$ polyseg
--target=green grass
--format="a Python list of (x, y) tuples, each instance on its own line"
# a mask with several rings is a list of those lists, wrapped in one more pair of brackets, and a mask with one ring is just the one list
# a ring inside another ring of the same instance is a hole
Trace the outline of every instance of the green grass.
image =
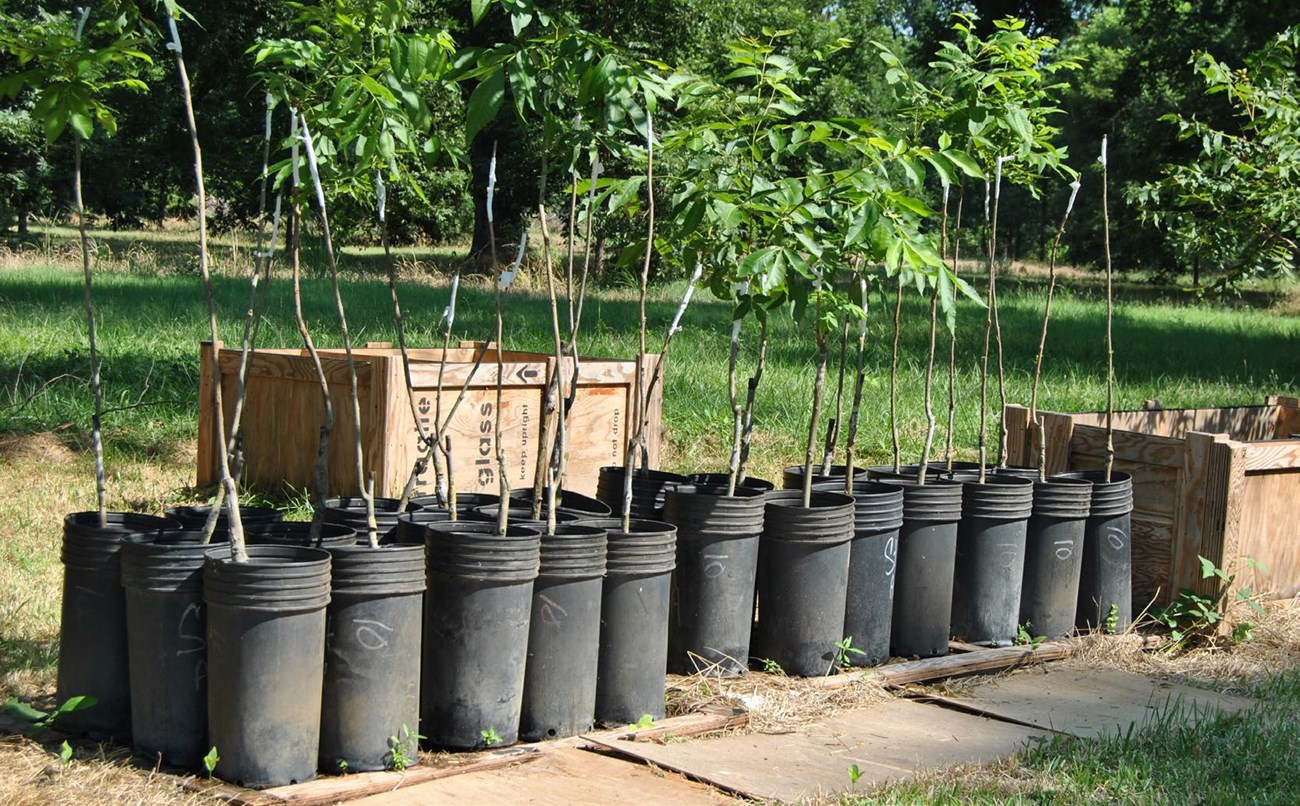
[(984, 768), (962, 768), (921, 778), (905, 784), (882, 787), (861, 796), (844, 796), (842, 806), (866, 804), (1043, 804), (1122, 803), (1159, 804), (1218, 803), (1293, 804), (1300, 789), (1300, 765), (1296, 764), (1296, 748), (1300, 742), (1300, 673), (1292, 669), (1258, 686), (1259, 704), (1250, 710), (1193, 720), (1185, 708), (1175, 705), (1136, 730), (1090, 739), (1055, 736), (1031, 746), (1010, 761)]
[[(1159, 399), (1165, 407), (1261, 403), (1265, 395), (1300, 392), (1300, 318), (1252, 308), (1202, 306), (1170, 289), (1134, 283), (1122, 287), (1115, 322), (1118, 408), (1139, 408), (1146, 399)], [(110, 452), (139, 458), (162, 454), (197, 432), (197, 344), (208, 336), (200, 286), (193, 274), (132, 269), (113, 257), (115, 270), (96, 275), (95, 290), (106, 395), (105, 439)], [(49, 265), (37, 254), (0, 271), (0, 432), (56, 431), (77, 448), (87, 446), (91, 405), (79, 274), (65, 249), (49, 251), (59, 265)], [(726, 394), (726, 359), (731, 307), (702, 293), (684, 318), (684, 329), (673, 342), (664, 384), (669, 469), (721, 469), (726, 463), (731, 426)], [(1055, 307), (1040, 405), (1058, 411), (1097, 410), (1105, 404), (1104, 308), (1093, 277), (1064, 286)], [(778, 315), (757, 405), (754, 472), (771, 478), (784, 465), (801, 462), (810, 406), (814, 354), (809, 334)], [(1000, 295), (1009, 401), (1027, 403), (1045, 293), (1040, 278), (1007, 278)], [(860, 462), (883, 462), (889, 458), (888, 379), (891, 301), (873, 300)], [(905, 456), (916, 457), (924, 438), (923, 377), (926, 341), (926, 304), (912, 294), (905, 303), (899, 399), (900, 428)], [(595, 294), (587, 303), (579, 344), (584, 354), (630, 357), (636, 346), (636, 303), (625, 289)], [(955, 438), (961, 457), (973, 457), (979, 428), (979, 348), (984, 311), (967, 304), (960, 314)], [(367, 269), (354, 267), (344, 287), (354, 342), (395, 340), (386, 286)], [(518, 291), (508, 298), (507, 348), (550, 351), (549, 305), (541, 295)], [(401, 290), (411, 346), (440, 346), (438, 320), (448, 295), (444, 284), (406, 283)], [(264, 346), (297, 346), (289, 286), (282, 267), (269, 288), (260, 342)], [(480, 281), (462, 286), (456, 338), (488, 339), (493, 331), (492, 294)], [(327, 281), (313, 276), (305, 284), (305, 311), (318, 345), (342, 346)], [(248, 284), (227, 266), (216, 283), (224, 341), (237, 344)], [(655, 290), (650, 308), (651, 349), (659, 344), (681, 294), (680, 283)], [(947, 410), (946, 350), (943, 343), (934, 404), (942, 427)], [(746, 329), (742, 371), (747, 374), (753, 354), (754, 331)], [(989, 410), (997, 413), (995, 384), (991, 385)], [(827, 395), (835, 393), (832, 368)]]

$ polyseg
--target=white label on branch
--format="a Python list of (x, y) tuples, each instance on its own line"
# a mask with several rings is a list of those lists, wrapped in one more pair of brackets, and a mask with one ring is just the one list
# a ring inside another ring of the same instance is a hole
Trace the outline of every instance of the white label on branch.
[(1103, 167), (1107, 167), (1107, 157), (1108, 137), (1107, 135), (1103, 135), (1101, 147), (1100, 162)]
[(869, 308), (868, 284), (866, 278), (860, 278), (859, 281), (861, 300), (861, 305), (863, 312), (863, 316), (859, 323), (859, 332), (861, 336), (866, 337), (868, 325), (867, 316)]
[(494, 141), (492, 154), (489, 165), (488, 182), (486, 196), (486, 212), (488, 223), (494, 223), (494, 213), (493, 209), (496, 178), (496, 165), (497, 161), (496, 150), (496, 142)]
[(950, 188), (950, 183), (946, 178), (942, 178), (942, 205), (946, 208), (949, 202)]
[(264, 141), (269, 142), (272, 136), (272, 117), (274, 101), (273, 95), (269, 91), (266, 95), (266, 110), (264, 132)]
[(460, 272), (458, 271), (453, 274), (451, 283), (449, 301), (443, 312), (442, 318), (445, 323), (448, 330), (453, 326), (460, 278)]
[(526, 229), (521, 236), (520, 242), (516, 259), (509, 269), (503, 271), (499, 280), (499, 284), (502, 289), (508, 289), (512, 283), (518, 271), (526, 250), (527, 234)]
[(262, 257), (269, 260), (273, 257), (276, 249), (276, 243), (281, 216), (281, 205), (282, 195), (277, 192), (274, 209), (273, 217), (272, 230), (270, 235), (268, 247)]
[(985, 205), (984, 206), (986, 224), (991, 220), (991, 183), (986, 179)]
[(378, 205), (378, 219), (381, 223), (385, 221), (386, 193), (386, 187), (382, 178), (382, 172), (376, 171), (376, 189)]
[(998, 156), (996, 164), (996, 175), (994, 191), (994, 197), (995, 201), (1000, 199), (1000, 188), (1002, 177), (1002, 167), (1004, 162), (1010, 161), (1011, 156)]

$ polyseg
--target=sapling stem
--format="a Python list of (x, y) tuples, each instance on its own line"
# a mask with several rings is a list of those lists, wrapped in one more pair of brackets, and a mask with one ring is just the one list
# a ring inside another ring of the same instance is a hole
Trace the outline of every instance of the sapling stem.
[(740, 460), (736, 475), (736, 484), (743, 484), (746, 479), (753, 435), (753, 418), (756, 400), (756, 392), (764, 373), (766, 362), (766, 356), (769, 339), (768, 319), (766, 313), (760, 313), (759, 318), (759, 335), (754, 370), (747, 383), (746, 399), (742, 425)]
[[(556, 409), (554, 416), (554, 436), (556, 461), (539, 462), (538, 471), (540, 476), (544, 468), (547, 476), (546, 503), (546, 514), (548, 534), (554, 534), (556, 523), (555, 505), (561, 479), (559, 475), (558, 456), (563, 455), (565, 442), (565, 418), (562, 411), (558, 410), (558, 402), (564, 396), (563, 379), (564, 344), (561, 334), (557, 291), (552, 264), (551, 241), (545, 205), (540, 203), (538, 207), (543, 239), (543, 263), (546, 274), (550, 302), (555, 364), (547, 395), (552, 409)], [(542, 503), (539, 497), (534, 496), (534, 520), (540, 514), (539, 509)], [(544, 442), (538, 445), (539, 459), (548, 454)]]
[(646, 347), (647, 318), (646, 313), (649, 273), (654, 246), (655, 223), (654, 178), (653, 118), (647, 114), (646, 125), (647, 160), (646, 177), (647, 211), (648, 215), (646, 244), (639, 282), (638, 314), (639, 328), (638, 356), (633, 387), (634, 426), (627, 444), (627, 454), (624, 465), (624, 496), (622, 510), (623, 530), (627, 532), (630, 528), (632, 497), (632, 474), (636, 467), (636, 451), (644, 448), (644, 436), (649, 396), (644, 379), (647, 352)]
[(802, 506), (806, 508), (810, 507), (813, 484), (812, 472), (818, 427), (821, 412), (828, 355), (829, 335), (820, 320), (820, 304), (819, 302), (817, 322), (815, 326), (815, 337), (817, 348), (817, 364), (813, 395), (813, 402), (805, 454), (802, 496)]
[(379, 548), (378, 534), (373, 498), (366, 482), (362, 427), (356, 369), (350, 334), (338, 276), (337, 261), (332, 241), (324, 192), (312, 139), (305, 115), (300, 114), (303, 140), (307, 162), (312, 178), (319, 210), (333, 294), (342, 334), (348, 370), (350, 402), (353, 416), (355, 463), (360, 493), (366, 508), (367, 534), (368, 542), (372, 548)]
[[(986, 480), (987, 450), (988, 384), (990, 351), (993, 323), (993, 313), (992, 286), (994, 281), (993, 240), (991, 233), (988, 240), (989, 246), (989, 257), (987, 269), (989, 278), (989, 289), (987, 293), (986, 317), (980, 375), (980, 419), (978, 445), (979, 483), (983, 484)], [(985, 188), (985, 214), (986, 226), (991, 221), (990, 204), (991, 185), (986, 179)]]
[(328, 451), (334, 423), (334, 413), (328, 383), (319, 354), (314, 344), (303, 313), (301, 286), (301, 219), (299, 141), (299, 121), (297, 109), (291, 109), (291, 174), (292, 180), (290, 230), (290, 253), (295, 321), (300, 335), (311, 358), (322, 396), (323, 416), (319, 439), (312, 497), (313, 513), (309, 535), (310, 543), (314, 545), (319, 543), (328, 488)]
[(902, 265), (900, 260), (896, 281), (896, 295), (893, 322), (894, 329), (890, 376), (890, 416), (893, 470), (896, 474), (901, 469), (901, 455), (897, 408), (898, 373), (901, 331), (901, 312), (903, 301), (903, 288)]
[(1103, 135), (1100, 160), (1102, 167), (1102, 197), (1104, 246), (1106, 262), (1106, 295), (1107, 299), (1106, 338), (1108, 368), (1107, 377), (1105, 483), (1111, 483), (1114, 460), (1113, 423), (1115, 389), (1113, 326), (1113, 270), (1110, 241), (1110, 224), (1108, 202), (1108, 168), (1107, 153), (1108, 135)]
[(839, 354), (837, 387), (835, 398), (835, 417), (828, 421), (825, 442), (822, 466), (822, 476), (829, 476), (834, 459), (835, 450), (839, 439), (839, 428), (843, 413), (844, 384), (847, 360), (847, 348), (850, 324), (847, 317), (842, 325)]
[(846, 471), (845, 494), (852, 494), (854, 479), (855, 453), (863, 389), (865, 384), (865, 362), (866, 354), (865, 347), (868, 328), (868, 317), (869, 305), (867, 280), (859, 277), (859, 286), (863, 316), (858, 326), (857, 360), (852, 401), (845, 448), (846, 452)]
[[(216, 308), (208, 258), (208, 238), (206, 216), (206, 197), (201, 149), (199, 142), (188, 74), (183, 57), (181, 44), (174, 16), (167, 9), (167, 19), (171, 36), (169, 48), (173, 53), (177, 66), (193, 155), (196, 184), (199, 239), (199, 266), (208, 316), (209, 335), (213, 346), (211, 354), (215, 381), (213, 385), (213, 409), (218, 431), (215, 441), (218, 447), (220, 481), (225, 497), (228, 514), (228, 527), (232, 559), (236, 562), (247, 562), (242, 521), (240, 516), (238, 490), (230, 471), (230, 453), (224, 431), (225, 425), (222, 403), (219, 340)], [(238, 424), (232, 424), (231, 435), (235, 432)]]
[[(948, 403), (946, 430), (945, 459), (947, 471), (952, 472), (954, 459), (953, 452), (955, 436), (956, 386), (956, 348), (957, 340), (955, 315), (954, 311), (954, 322), (949, 334)], [(952, 243), (952, 269), (955, 276), (958, 272), (958, 262), (960, 247), (960, 234), (965, 186), (960, 184)], [(956, 304), (956, 295), (954, 295), (954, 307)], [(941, 251), (941, 257), (945, 256)]]
[[(729, 468), (727, 496), (733, 496), (738, 482), (737, 478), (740, 464), (743, 415), (743, 407), (739, 397), (737, 383), (737, 370), (740, 336), (744, 318), (737, 316), (733, 321), (728, 361), (728, 392), (733, 418), (733, 430), (732, 449)], [(748, 283), (743, 281), (737, 284), (736, 291), (738, 299), (748, 292)]]
[(86, 230), (81, 178), (81, 139), (78, 133), (74, 138), (74, 199), (78, 215), (78, 226), (83, 262), (83, 303), (88, 325), (88, 336), (91, 370), (91, 383), (94, 401), (92, 420), (92, 441), (95, 469), (97, 511), (98, 523), (101, 528), (107, 527), (106, 492), (106, 478), (102, 437), (103, 396), (97, 340), (97, 331), (92, 292), (92, 277), (88, 238)]
[(1049, 260), (1049, 278), (1042, 326), (1036, 359), (1030, 399), (1030, 424), (1038, 439), (1037, 463), (1040, 482), (1046, 482), (1046, 435), (1043, 422), (1038, 416), (1038, 394), (1056, 282), (1056, 265), (1058, 249), (1081, 184), (1077, 178), (1070, 184), (1071, 192), (1068, 203), (1054, 237)]
[[(917, 484), (924, 485), (937, 424), (933, 404), (933, 379), (936, 354), (939, 295), (939, 285), (937, 277), (931, 291), (930, 305), (929, 338), (924, 386), (924, 407), (927, 425), (927, 429), (918, 467)], [(942, 185), (942, 200), (939, 251), (941, 262), (946, 251), (946, 237), (950, 190), (950, 184), (945, 180)], [(944, 272), (946, 267), (940, 266), (938, 272)]]
[(999, 426), (999, 436), (997, 458), (997, 467), (1006, 467), (1006, 453), (1007, 431), (1005, 420), (1005, 413), (1007, 402), (1005, 370), (999, 310), (997, 301), (995, 260), (996, 256), (995, 248), (1003, 161), (1008, 161), (1010, 157), (998, 157), (994, 190), (992, 217), (990, 232), (990, 245), (989, 304), (991, 308), (997, 357), (999, 402), (998, 420)]

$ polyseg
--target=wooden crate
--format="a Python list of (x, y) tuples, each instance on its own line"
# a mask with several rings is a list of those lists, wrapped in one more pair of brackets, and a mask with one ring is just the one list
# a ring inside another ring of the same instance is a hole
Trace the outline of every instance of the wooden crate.
[[(1154, 601), (1167, 604), (1183, 588), (1211, 596), (1217, 591), (1213, 580), (1202, 580), (1198, 555), (1212, 560), (1221, 568), (1235, 567), (1238, 582), (1283, 598), (1300, 593), (1300, 534), (1292, 519), (1300, 515), (1300, 399), (1270, 396), (1264, 405), (1199, 409), (1160, 409), (1114, 413), (1114, 468), (1133, 474), (1135, 503), (1132, 519), (1133, 581), (1135, 607)], [(1047, 438), (1046, 466), (1049, 473), (1104, 468), (1106, 438), (1105, 413), (1040, 413)], [(1025, 406), (1008, 406), (1004, 413), (1008, 434), (1008, 460), (1011, 465), (1037, 465), (1038, 447)], [(1246, 557), (1259, 561), (1266, 569), (1257, 573), (1245, 566)]]
[[(251, 360), (243, 424), (244, 482), (276, 490), (284, 483), (300, 489), (311, 489), (324, 410), (318, 379), (310, 356), (302, 349), (258, 349)], [(408, 399), (399, 349), (374, 345), (354, 350), (366, 469), (374, 473), (376, 496), (399, 497), (420, 449), (414, 418)], [(594, 496), (600, 466), (623, 463), (637, 361), (582, 358), (579, 362), (578, 390), (569, 421), (570, 447), (566, 488)], [(471, 384), (450, 425), (455, 482), (459, 492), (498, 492), (495, 440), (496, 372), (495, 351), (479, 345), (449, 350), (443, 375), (442, 408), (444, 419), (468, 377)], [(511, 489), (532, 486), (545, 390), (556, 364), (555, 356), (503, 351), (502, 433)], [(335, 418), (329, 453), (329, 495), (354, 495), (359, 490), (355, 468), (355, 441), (346, 356), (342, 350), (321, 350), (322, 362), (330, 389)], [(197, 482), (204, 485), (218, 480), (217, 433), (211, 398), (213, 379), (210, 343), (202, 344)], [(411, 372), (417, 410), (428, 429), (436, 411), (439, 364), (444, 357), (441, 349), (410, 349)], [(226, 428), (232, 416), (240, 354), (236, 348), (219, 350)], [(661, 433), (661, 384), (656, 384), (649, 408), (647, 445), (650, 467), (658, 467)], [(420, 491), (432, 491), (432, 468), (418, 481)], [(488, 351), (477, 371), (472, 371), (479, 351)], [(572, 377), (571, 360), (561, 367), (565, 379)], [(647, 360), (645, 378), (654, 367), (655, 355)]]

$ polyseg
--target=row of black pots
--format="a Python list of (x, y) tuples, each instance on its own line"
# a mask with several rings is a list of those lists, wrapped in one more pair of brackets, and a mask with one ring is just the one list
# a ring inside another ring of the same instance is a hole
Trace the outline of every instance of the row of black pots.
[(330, 549), (306, 548), (310, 524), (274, 523), (248, 531), (250, 563), (231, 563), (227, 544), (200, 544), (201, 532), (182, 529), (176, 521), (131, 514), (111, 514), (108, 527), (99, 527), (97, 513), (77, 513), (65, 519), (65, 594), (58, 697), (92, 694), (97, 705), (67, 716), (63, 729), (96, 737), (132, 738), (138, 750), (177, 766), (194, 767), (210, 745), (219, 747), (218, 776), (253, 787), (312, 778), (320, 760), (346, 760), (349, 770), (381, 769), (398, 753), (414, 759), (418, 720), (419, 604), (426, 580), (420, 548), (395, 546), (377, 551), (358, 544), (353, 530), (326, 524), (322, 544)]

